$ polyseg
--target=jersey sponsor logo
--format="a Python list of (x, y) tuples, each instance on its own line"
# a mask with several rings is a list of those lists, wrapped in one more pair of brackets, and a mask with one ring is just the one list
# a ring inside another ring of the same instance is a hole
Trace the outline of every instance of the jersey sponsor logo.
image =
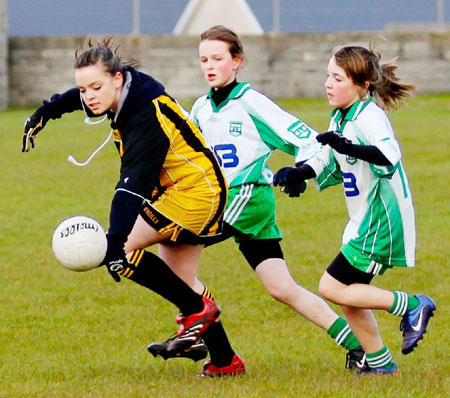
[(346, 158), (346, 162), (351, 165), (353, 165), (357, 163), (357, 159), (358, 158), (354, 157), (347, 155)]
[(296, 121), (291, 125), (287, 128), (288, 131), (296, 136), (297, 138), (302, 139), (306, 139), (310, 137), (311, 133), (311, 131), (307, 125), (300, 121)]
[(155, 215), (149, 208), (150, 207), (145, 206), (143, 209), (143, 210), (147, 216), (155, 225), (159, 223), (159, 220)]
[(220, 123), (221, 121), (221, 120), (220, 116), (215, 113), (214, 113), (209, 117), (209, 121), (212, 123)]
[(230, 121), (229, 124), (229, 134), (235, 137), (242, 135), (242, 128), (243, 122), (239, 121)]

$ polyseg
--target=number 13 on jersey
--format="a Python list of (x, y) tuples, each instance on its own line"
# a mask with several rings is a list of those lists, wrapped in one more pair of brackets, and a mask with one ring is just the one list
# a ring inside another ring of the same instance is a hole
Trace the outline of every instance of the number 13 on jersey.
[(220, 144), (213, 147), (213, 150), (217, 157), (221, 166), (227, 168), (236, 167), (239, 163), (239, 159), (237, 155), (237, 150), (235, 145), (231, 144)]

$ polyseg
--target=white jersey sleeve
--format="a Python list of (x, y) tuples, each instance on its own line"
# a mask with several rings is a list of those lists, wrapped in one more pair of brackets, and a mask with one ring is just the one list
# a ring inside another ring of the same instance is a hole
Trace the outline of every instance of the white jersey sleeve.
[(376, 146), (391, 163), (392, 165), (396, 165), (401, 159), (401, 151), (388, 118), (384, 111), (381, 110), (376, 104), (372, 103), (366, 109), (352, 124), (355, 131), (355, 135), (358, 140), (355, 144), (371, 145)]
[(256, 90), (249, 90), (242, 98), (240, 102), (244, 108), (252, 118), (257, 126), (264, 141), (278, 149), (290, 153), (294, 148), (295, 154), (295, 162), (302, 162), (306, 160), (319, 149), (320, 145), (316, 140), (317, 132), (301, 120), (287, 112), (269, 98)]
[(278, 149), (294, 156), (297, 163), (309, 158), (320, 146), (316, 139), (317, 132), (293, 115), (285, 111), (266, 96), (250, 88), (249, 83), (239, 83), (232, 91), (227, 99), (218, 106), (214, 104), (209, 95), (198, 98), (193, 105), (190, 116), (193, 121), (200, 129), (206, 141), (218, 158), (230, 187), (251, 183), (268, 185), (272, 183), (273, 175), (267, 163), (274, 149)]

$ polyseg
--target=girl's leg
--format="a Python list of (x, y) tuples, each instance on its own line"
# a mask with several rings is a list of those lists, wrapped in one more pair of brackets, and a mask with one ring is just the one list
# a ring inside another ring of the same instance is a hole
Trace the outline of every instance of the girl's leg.
[(160, 243), (158, 246), (159, 257), (164, 260), (169, 267), (195, 291), (199, 294), (203, 294), (203, 284), (197, 280), (197, 275), (198, 263), (202, 253), (203, 245), (198, 245), (196, 246), (182, 243), (170, 244)]
[(401, 328), (403, 332), (403, 341), (402, 350), (403, 354), (409, 354), (415, 348), (426, 332), (427, 325), (436, 310), (436, 305), (430, 297), (423, 295), (410, 296), (405, 291), (390, 291), (369, 285), (373, 275), (359, 270), (351, 265), (342, 253), (339, 253), (322, 276), (319, 287), (320, 293), (326, 298), (338, 304), (356, 308), (385, 310), (394, 315), (403, 317), (401, 323)]
[(377, 322), (373, 314), (370, 310), (357, 308), (346, 306), (341, 306), (344, 315), (361, 344), (365, 352), (372, 353), (380, 350), (384, 346), (379, 332)]
[(354, 357), (363, 355), (360, 345), (344, 318), (337, 315), (324, 300), (296, 283), (290, 273), (284, 258), (279, 239), (262, 239), (240, 240), (239, 248), (249, 264), (255, 271), (269, 292), (275, 299), (288, 305), (301, 315), (316, 325), (326, 330), (328, 335), (335, 340), (337, 344), (342, 346), (349, 350), (351, 359), (347, 366), (352, 367)]
[(351, 369), (362, 366), (356, 364), (356, 361), (364, 356), (359, 341), (344, 318), (338, 316), (324, 300), (317, 295), (297, 284), (291, 275), (284, 259), (276, 258), (271, 258), (261, 262), (256, 268), (255, 271), (272, 297), (283, 303), (288, 305), (298, 313), (311, 322), (325, 330), (330, 337), (339, 345), (349, 350), (346, 366)]
[[(185, 316), (177, 338), (170, 347), (172, 349), (185, 347), (193, 344), (210, 324), (218, 317), (220, 311), (214, 302), (197, 293), (181, 278), (177, 275), (163, 259), (150, 252), (142, 249), (156, 243), (161, 243), (169, 239), (170, 233), (161, 235), (139, 215), (125, 245), (128, 261), (127, 268), (119, 272), (120, 275), (134, 281), (139, 284), (152, 290), (176, 305)], [(203, 246), (189, 246), (174, 243), (171, 247), (168, 257), (174, 259), (174, 264), (181, 264), (181, 261), (175, 261), (185, 255), (190, 267), (185, 268), (184, 273), (192, 284), (195, 282), (196, 266)], [(184, 337), (189, 333), (193, 336), (194, 340)], [(203, 326), (198, 327), (199, 323)]]
[(347, 285), (340, 282), (326, 272), (322, 276), (319, 285), (319, 292), (324, 298), (331, 301), (336, 304), (358, 308), (369, 309), (388, 310), (392, 307), (395, 298), (393, 292), (379, 288), (378, 287), (360, 283), (354, 283)]
[(161, 235), (151, 226), (139, 215), (136, 220), (132, 230), (129, 235), (126, 243), (125, 244), (125, 251), (130, 252), (137, 249), (141, 249), (146, 248), (158, 243), (166, 241), (170, 238), (171, 232)]
[(292, 277), (284, 260), (279, 258), (271, 258), (262, 262), (256, 267), (255, 271), (272, 297), (279, 301), (288, 305), (301, 315), (316, 325), (327, 331), (338, 318), (338, 315), (334, 312), (324, 300), (296, 283)]
[[(370, 308), (373, 306), (373, 302), (362, 297), (352, 297), (352, 294), (359, 294), (363, 295), (365, 290), (372, 292), (371, 300), (376, 300), (376, 294), (379, 290), (382, 296), (385, 291), (377, 288), (373, 289), (363, 289), (371, 286), (361, 283), (354, 283), (346, 284), (336, 279), (326, 272), (325, 272), (321, 278), (319, 290), (324, 297), (336, 303), (341, 305), (347, 320), (366, 353), (366, 358), (369, 368), (362, 370), (362, 373), (389, 374), (397, 374), (398, 370), (397, 365), (392, 362), (392, 357), (388, 348), (383, 345), (376, 320), (370, 310), (360, 307), (366, 305)], [(353, 307), (352, 303), (357, 303)]]
[[(198, 293), (207, 296), (209, 292), (206, 288), (197, 278), (197, 268), (203, 248), (202, 245), (195, 246), (186, 244), (165, 244), (163, 243), (159, 245), (159, 254), (176, 274), (193, 288)], [(235, 355), (222, 324), (220, 321), (216, 321), (203, 333), (202, 337), (209, 351), (212, 363), (217, 367), (223, 367), (231, 364)], [(208, 298), (212, 298), (210, 294)]]

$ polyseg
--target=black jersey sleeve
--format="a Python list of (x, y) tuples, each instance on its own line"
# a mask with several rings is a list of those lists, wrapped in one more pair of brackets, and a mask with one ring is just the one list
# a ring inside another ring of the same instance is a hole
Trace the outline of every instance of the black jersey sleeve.
[(377, 165), (386, 166), (392, 165), (390, 161), (386, 158), (379, 148), (373, 145), (362, 145), (354, 144), (343, 136), (338, 132), (330, 131), (319, 135), (315, 138), (323, 145), (329, 145), (339, 153), (351, 156)]
[(124, 244), (133, 227), (142, 205), (143, 199), (128, 192), (119, 190), (116, 191), (112, 201), (110, 214), (108, 234), (109, 238), (116, 240)]
[(384, 155), (379, 148), (373, 145), (363, 145), (351, 144), (348, 149), (347, 154), (356, 158), (378, 165), (384, 166), (388, 166), (392, 165), (390, 161)]
[(55, 94), (51, 97), (50, 101), (44, 100), (43, 104), (40, 108), (36, 109), (39, 114), (47, 119), (57, 119), (61, 117), (64, 113), (69, 113), (78, 110), (82, 110), (82, 105), (80, 96), (80, 92), (78, 88), (73, 88), (61, 94)]

